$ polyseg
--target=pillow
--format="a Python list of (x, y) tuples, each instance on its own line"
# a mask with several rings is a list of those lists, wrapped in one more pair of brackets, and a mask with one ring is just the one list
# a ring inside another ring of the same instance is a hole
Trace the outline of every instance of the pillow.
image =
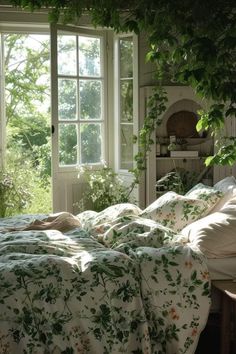
[(199, 247), (203, 254), (204, 253), (207, 258), (221, 258), (232, 257), (236, 256), (236, 198), (223, 208), (221, 211), (213, 213), (189, 225), (182, 230), (181, 234), (192, 244)]
[(146, 208), (140, 215), (143, 217), (149, 218), (156, 221), (169, 228), (176, 232), (180, 231), (187, 225), (191, 223), (201, 217), (205, 216), (209, 210), (209, 206), (204, 200), (196, 199), (180, 195), (174, 192), (167, 192)]
[(194, 199), (198, 199), (203, 200), (209, 205), (209, 209), (208, 212), (214, 207), (221, 198), (223, 194), (222, 192), (218, 190), (213, 187), (208, 186), (201, 183), (200, 183), (195, 186), (189, 191), (184, 195)]
[(121, 204), (116, 204), (111, 206), (96, 214), (94, 218), (91, 223), (92, 227), (100, 224), (106, 222), (106, 223), (111, 222), (119, 217), (128, 216), (138, 216), (142, 211), (139, 207), (133, 204), (129, 203), (119, 203)]
[(236, 181), (235, 177), (231, 176), (230, 176), (221, 180), (214, 185), (214, 188), (224, 193), (226, 193), (229, 189), (234, 188), (236, 188)]
[(220, 211), (223, 213), (229, 214), (230, 215), (236, 218), (236, 195), (235, 197), (230, 199), (223, 207)]
[(220, 199), (216, 204), (212, 210), (211, 209), (211, 213), (213, 213), (219, 211), (224, 207), (226, 203), (230, 201), (232, 198), (236, 197), (236, 187), (234, 188), (231, 186), (227, 191)]
[(232, 198), (236, 196), (236, 179), (232, 175), (221, 180), (214, 185), (214, 188), (222, 192), (223, 192), (223, 196), (215, 206), (211, 212), (213, 212), (220, 211), (220, 210), (224, 205), (226, 203)]

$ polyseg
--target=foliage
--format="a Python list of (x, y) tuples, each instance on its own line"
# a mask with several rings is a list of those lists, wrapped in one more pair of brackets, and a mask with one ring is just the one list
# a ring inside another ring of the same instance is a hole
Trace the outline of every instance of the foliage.
[[(40, 1), (28, 0), (11, 0), (14, 5), (33, 10), (43, 7), (49, 8), (50, 20), (56, 22), (61, 20), (65, 23), (78, 23), (82, 13), (88, 13), (94, 26), (112, 27), (115, 31), (134, 31), (135, 33), (146, 32), (150, 45), (150, 51), (146, 57), (156, 64), (156, 69), (160, 81), (167, 78), (174, 83), (179, 83), (193, 87), (197, 94), (210, 101), (214, 101), (216, 106), (212, 106), (209, 112), (205, 112), (199, 124), (207, 126), (217, 132), (224, 124), (224, 119), (236, 115), (236, 54), (236, 6), (234, 0), (210, 0), (206, 1), (202, 0), (194, 2), (190, 0), (183, 1), (141, 0), (124, 1), (116, 0), (112, 1), (104, 0), (91, 2), (87, 0), (76, 1), (56, 1), (44, 0)], [(235, 139), (229, 139), (226, 150), (223, 146), (211, 161), (215, 163), (229, 163), (236, 158)]]
[(153, 89), (153, 93), (148, 101), (147, 106), (148, 111), (144, 121), (143, 127), (139, 130), (139, 137), (134, 137), (134, 142), (138, 141), (139, 147), (138, 152), (135, 157), (136, 167), (130, 171), (133, 172), (135, 178), (131, 188), (134, 188), (135, 184), (139, 183), (140, 178), (142, 173), (146, 168), (146, 156), (147, 152), (151, 150), (150, 146), (153, 144), (153, 134), (157, 127), (161, 124), (161, 120), (160, 116), (166, 109), (165, 104), (167, 100), (166, 93), (161, 87), (156, 87), (158, 88)]
[(32, 150), (32, 145), (40, 145), (46, 143), (47, 137), (50, 133), (49, 124), (49, 111), (42, 111), (42, 106), (48, 106), (49, 102), (49, 44), (48, 36), (39, 39), (35, 36), (18, 34), (6, 34), (4, 37), (4, 45), (5, 55), (4, 54), (5, 82), (6, 114), (8, 129), (8, 146), (10, 146), (13, 140), (21, 141), (26, 150)]
[(1, 217), (14, 215), (20, 213), (26, 213), (30, 214), (41, 213), (48, 213), (52, 211), (51, 198), (51, 181), (49, 177), (42, 180), (39, 170), (34, 168), (33, 165), (32, 159), (22, 154), (21, 150), (17, 148), (10, 151), (8, 150), (6, 159), (7, 163), (4, 169), (0, 173), (0, 196), (1, 200), (0, 209), (0, 215)]
[(32, 196), (30, 192), (29, 178), (28, 177), (25, 168), (20, 167), (17, 163), (13, 166), (10, 166), (0, 172), (0, 201), (1, 199), (0, 208), (0, 217), (10, 216), (19, 213), (23, 211), (25, 207), (30, 204)]
[(168, 173), (157, 181), (156, 184), (156, 188), (157, 192), (160, 192), (173, 191), (179, 194), (183, 195), (193, 187), (198, 181), (199, 175), (195, 172), (186, 171), (185, 169), (177, 168), (176, 169)]
[(105, 166), (98, 170), (93, 170), (88, 167), (80, 167), (78, 178), (82, 177), (86, 182), (86, 189), (84, 193), (80, 202), (74, 204), (79, 208), (80, 212), (81, 211), (85, 210), (88, 205), (92, 205), (93, 210), (98, 212), (110, 206), (115, 204), (129, 202), (130, 200), (130, 196), (129, 189), (124, 186), (123, 182), (119, 176), (110, 168)]
[[(50, 136), (49, 113), (49, 43), (48, 36), (39, 36), (16, 34), (4, 34), (4, 45), (5, 87), (6, 109), (7, 139), (7, 149), (10, 151), (19, 151), (27, 159), (31, 159), (35, 168), (40, 164), (42, 146), (47, 145)], [(50, 169), (47, 169), (47, 178), (50, 173)], [(50, 162), (50, 154), (48, 154), (48, 159)]]
[(26, 207), (24, 208), (23, 212), (27, 214), (36, 214), (40, 213), (44, 214), (51, 213), (52, 211), (52, 200), (51, 193), (52, 195), (51, 184), (51, 180), (49, 177), (46, 185), (46, 181), (44, 181), (44, 185), (42, 185), (40, 178), (36, 177), (33, 182), (31, 187), (30, 192), (32, 196), (30, 204), (28, 203)]

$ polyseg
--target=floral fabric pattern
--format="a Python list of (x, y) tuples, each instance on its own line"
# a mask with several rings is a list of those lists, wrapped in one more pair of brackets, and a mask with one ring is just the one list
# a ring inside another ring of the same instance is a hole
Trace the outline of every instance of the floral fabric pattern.
[(0, 220), (3, 226), (0, 236), (0, 354), (68, 354), (79, 353), (114, 354), (118, 353), (153, 354), (194, 353), (200, 333), (206, 324), (210, 303), (210, 282), (208, 278), (208, 272), (203, 256), (191, 247), (172, 243), (176, 233), (152, 220), (141, 217), (131, 210), (119, 213), (120, 207), (114, 207), (106, 218), (103, 212), (78, 215), (83, 227), (71, 231), (64, 234), (56, 230), (7, 232), (8, 227), (32, 222), (32, 218), (19, 217)]
[(223, 193), (215, 188), (213, 187), (208, 186), (201, 183), (200, 183), (195, 186), (189, 191), (184, 195), (187, 196), (190, 198), (198, 199), (203, 200), (207, 203), (209, 207), (209, 211), (208, 212), (214, 207), (221, 198), (223, 195)]
[(144, 217), (149, 218), (156, 221), (169, 228), (176, 232), (180, 232), (184, 227), (201, 217), (205, 216), (210, 208), (206, 201), (188, 196), (183, 196), (178, 194), (174, 192), (167, 192), (146, 208), (140, 215)]

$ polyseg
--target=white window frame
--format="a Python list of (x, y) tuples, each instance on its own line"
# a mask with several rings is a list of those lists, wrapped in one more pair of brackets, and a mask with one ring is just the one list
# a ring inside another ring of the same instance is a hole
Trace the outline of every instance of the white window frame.
[[(106, 160), (107, 156), (107, 118), (107, 108), (108, 104), (107, 87), (107, 74), (105, 70), (107, 66), (106, 43), (106, 32), (102, 31), (86, 29), (78, 27), (58, 25), (51, 25), (51, 51), (54, 51), (54, 54), (51, 58), (51, 93), (52, 97), (51, 101), (52, 117), (52, 124), (54, 128), (52, 148), (52, 157), (53, 171), (66, 171), (71, 172), (76, 170), (78, 166), (83, 165), (83, 164), (61, 166), (59, 163), (59, 127), (59, 123), (63, 123), (63, 121), (59, 121), (58, 116), (58, 78), (59, 78), (65, 75), (58, 75), (57, 68), (57, 31), (74, 34), (75, 35), (82, 35), (101, 38), (101, 45), (102, 49), (101, 54), (101, 76), (98, 78), (103, 82), (102, 109), (103, 119), (90, 121), (89, 122), (95, 123), (101, 123), (101, 137), (102, 143), (101, 147), (102, 151), (102, 160)], [(65, 123), (77, 124), (79, 130), (81, 124), (89, 121), (84, 121), (80, 119)], [(94, 163), (88, 164), (92, 169), (96, 169), (102, 167), (102, 162), (100, 163)], [(80, 138), (78, 140), (80, 144)]]
[[(138, 134), (139, 124), (139, 110), (138, 105), (139, 101), (138, 84), (138, 36), (132, 33), (124, 33), (115, 35), (114, 40), (114, 114), (115, 122), (114, 126), (115, 130), (115, 169), (119, 174), (124, 175), (130, 175), (129, 169), (121, 169), (121, 151), (120, 147), (121, 143), (120, 130), (121, 123), (120, 110), (120, 54), (120, 48), (119, 43), (120, 39), (124, 38), (132, 37), (133, 41), (133, 98), (133, 134), (136, 135)], [(137, 144), (134, 144), (133, 149), (133, 157), (137, 154), (138, 150)]]

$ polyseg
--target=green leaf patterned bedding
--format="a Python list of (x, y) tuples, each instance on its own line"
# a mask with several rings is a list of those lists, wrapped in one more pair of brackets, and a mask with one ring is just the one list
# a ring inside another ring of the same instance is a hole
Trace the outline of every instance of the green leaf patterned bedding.
[(136, 209), (124, 204), (117, 213), (116, 205), (107, 213), (87, 212), (77, 215), (82, 225), (64, 234), (57, 230), (31, 231), (7, 231), (8, 227), (25, 225), (42, 216), (24, 216), (0, 220), (0, 354), (70, 354), (75, 353), (114, 354), (118, 353), (149, 354), (157, 354), (194, 353), (200, 333), (206, 324), (210, 304), (208, 271), (202, 254), (188, 246), (173, 243), (174, 232), (153, 220), (141, 218)]

